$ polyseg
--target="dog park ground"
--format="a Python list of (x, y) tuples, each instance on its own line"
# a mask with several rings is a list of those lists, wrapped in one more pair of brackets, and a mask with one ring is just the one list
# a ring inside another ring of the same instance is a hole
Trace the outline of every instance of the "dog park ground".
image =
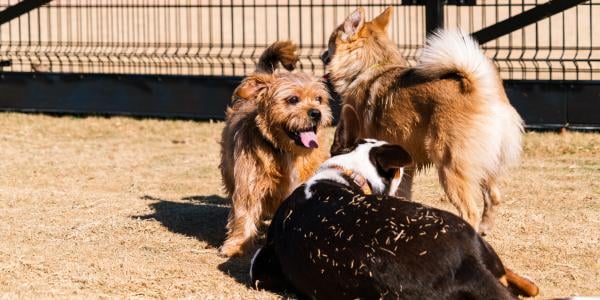
[[(217, 248), (224, 239), (224, 226), (229, 208), (220, 187), (219, 158), (219, 138), (224, 123), (123, 118), (71, 117), (0, 113), (0, 298), (100, 298), (105, 297), (234, 299), (275, 298), (279, 295), (251, 290), (248, 281), (249, 258), (226, 259), (217, 256)], [(499, 209), (496, 226), (487, 238), (510, 268), (533, 279), (541, 289), (540, 298), (574, 295), (600, 295), (600, 133), (561, 133), (526, 133), (523, 161), (500, 185), (505, 199)], [(415, 185), (414, 200), (454, 211), (450, 204), (445, 202), (434, 171), (418, 175)]]

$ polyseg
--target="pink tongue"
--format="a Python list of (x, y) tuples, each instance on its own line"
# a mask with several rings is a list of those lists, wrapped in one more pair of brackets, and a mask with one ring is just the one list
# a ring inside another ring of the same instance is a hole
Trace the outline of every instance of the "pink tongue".
[(318, 144), (316, 135), (314, 131), (308, 131), (304, 132), (300, 132), (299, 135), (302, 143), (305, 147), (310, 148), (317, 148)]

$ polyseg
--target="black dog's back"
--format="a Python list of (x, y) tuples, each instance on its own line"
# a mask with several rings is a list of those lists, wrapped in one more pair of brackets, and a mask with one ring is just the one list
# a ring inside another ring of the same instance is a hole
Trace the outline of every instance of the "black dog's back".
[[(314, 196), (306, 200), (303, 186), (297, 189), (280, 208), (273, 219), (268, 233), (266, 245), (255, 259), (252, 267), (253, 279), (258, 281), (258, 287), (270, 289), (286, 287), (310, 298), (370, 298), (443, 299), (508, 299), (515, 298), (497, 281), (505, 272), (501, 261), (495, 253), (468, 224), (458, 217), (447, 212), (388, 196), (367, 196), (333, 181), (322, 180), (313, 185)], [(273, 280), (274, 275), (282, 280)]]

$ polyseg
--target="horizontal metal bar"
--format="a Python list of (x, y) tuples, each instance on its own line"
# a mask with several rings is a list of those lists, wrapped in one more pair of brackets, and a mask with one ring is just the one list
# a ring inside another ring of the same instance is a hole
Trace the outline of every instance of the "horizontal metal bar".
[[(374, 4), (376, 3), (364, 4), (333, 3), (329, 4), (325, 3), (305, 4), (300, 3), (272, 4), (251, 4), (251, 5), (242, 3), (240, 4), (228, 4), (219, 2), (219, 4), (55, 4), (48, 6), (54, 8), (83, 8), (104, 9), (127, 8), (161, 9), (165, 8), (174, 9), (203, 8), (222, 8), (226, 9), (235, 8), (289, 8), (294, 8), (313, 7), (317, 8), (328, 7), (355, 7), (359, 6), (372, 7), (377, 7), (400, 6), (397, 4), (395, 5), (386, 3)], [(452, 0), (455, 1), (462, 1), (460, 0)]]
[[(476, 0), (446, 0), (441, 4), (446, 5), (467, 6), (475, 6), (477, 5)], [(403, 5), (427, 5), (427, 0), (402, 0), (401, 3)]]
[[(196, 76), (173, 76), (98, 74), (32, 73), (7, 72), (0, 74), (0, 111), (36, 112), (69, 114), (112, 115), (127, 115), (147, 117), (159, 117), (197, 119), (222, 119), (234, 88), (239, 84), (241, 77)], [(504, 85), (511, 102), (524, 119), (529, 128), (559, 128), (576, 126), (582, 128), (600, 128), (600, 81), (505, 80)], [(331, 103), (336, 115), (339, 109), (338, 103)]]
[(472, 35), (481, 45), (521, 28), (539, 21), (545, 18), (575, 6), (589, 0), (552, 0), (546, 3), (538, 5), (531, 9), (497, 23), (488, 27), (482, 29), (472, 34)]
[(125, 115), (151, 117), (171, 117), (197, 119), (223, 119), (225, 109), (230, 100), (232, 92), (239, 83), (240, 77), (126, 75), (108, 74), (32, 73), (5, 72), (0, 75), (0, 110), (9, 111), (56, 113), (103, 115)]

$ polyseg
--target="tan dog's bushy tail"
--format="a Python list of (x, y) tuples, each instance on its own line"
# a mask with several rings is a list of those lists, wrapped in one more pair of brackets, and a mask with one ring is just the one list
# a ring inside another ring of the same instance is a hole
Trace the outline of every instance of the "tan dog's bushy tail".
[(482, 101), (486, 103), (489, 110), (485, 118), (487, 133), (480, 135), (501, 134), (499, 151), (494, 150), (498, 145), (488, 144), (488, 148), (483, 153), (493, 153), (497, 155), (497, 162), (493, 163), (494, 167), (488, 168), (486, 172), (497, 175), (503, 173), (510, 165), (515, 165), (521, 155), (522, 143), (523, 121), (515, 109), (511, 107), (505, 92), (498, 72), (494, 64), (483, 52), (476, 41), (468, 34), (459, 29), (450, 29), (446, 30), (439, 30), (429, 36), (418, 63), (414, 68), (416, 73), (427, 78), (443, 78), (451, 74), (456, 74), (460, 79), (463, 93), (477, 93)]
[(439, 30), (428, 36), (426, 44), (415, 68), (418, 74), (428, 77), (438, 78), (452, 73), (456, 74), (465, 79), (463, 82), (465, 92), (471, 92), (476, 89), (483, 94), (485, 99), (494, 100), (499, 98), (499, 82), (497, 72), (491, 60), (484, 55), (477, 42), (468, 34), (459, 29), (451, 29), (447, 30)]
[(294, 70), (299, 58), (296, 52), (298, 47), (290, 41), (277, 41), (268, 47), (262, 54), (259, 59), (257, 66), (257, 72), (272, 74), (276, 70), (279, 63), (286, 69), (290, 71)]
[(539, 292), (539, 288), (530, 280), (515, 273), (511, 269), (505, 268), (506, 275), (506, 279), (508, 283), (509, 288), (513, 290), (519, 295), (527, 297), (532, 297), (537, 296)]

